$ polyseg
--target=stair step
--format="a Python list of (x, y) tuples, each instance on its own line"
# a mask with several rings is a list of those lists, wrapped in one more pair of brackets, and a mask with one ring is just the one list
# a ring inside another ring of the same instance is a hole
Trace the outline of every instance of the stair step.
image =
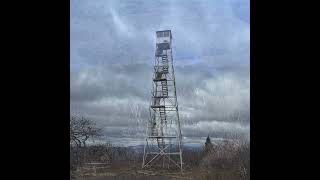
[(161, 82), (168, 80), (164, 78), (159, 79), (155, 78), (155, 79), (152, 80), (156, 82), (158, 81), (162, 81)]

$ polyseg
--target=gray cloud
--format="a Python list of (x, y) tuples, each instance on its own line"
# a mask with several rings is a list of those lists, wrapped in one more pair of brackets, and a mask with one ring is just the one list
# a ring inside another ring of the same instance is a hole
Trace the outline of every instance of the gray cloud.
[(102, 0), (88, 1), (71, 0), (71, 60), (70, 107), (72, 112), (83, 114), (97, 121), (108, 137), (139, 137), (143, 135), (145, 122), (149, 116), (148, 106), (150, 99), (153, 57), (155, 48), (155, 31), (162, 29), (171, 29), (173, 33), (173, 53), (175, 65), (177, 90), (180, 114), (183, 127), (183, 135), (189, 139), (211, 135), (217, 137), (225, 136), (228, 132), (244, 134), (249, 137), (250, 91), (250, 78), (249, 62), (250, 32), (249, 1), (171, 1), (167, 0), (157, 1), (142, 1), (138, 0), (124, 1), (106, 1)]

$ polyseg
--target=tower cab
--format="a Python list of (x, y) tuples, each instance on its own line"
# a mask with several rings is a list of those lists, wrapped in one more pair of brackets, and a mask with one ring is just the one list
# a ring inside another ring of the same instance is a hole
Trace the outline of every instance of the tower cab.
[(156, 34), (157, 35), (156, 42), (156, 49), (157, 47), (156, 54), (157, 56), (161, 56), (163, 54), (163, 50), (167, 50), (171, 48), (171, 41), (172, 39), (171, 30), (165, 30), (163, 31), (157, 31)]

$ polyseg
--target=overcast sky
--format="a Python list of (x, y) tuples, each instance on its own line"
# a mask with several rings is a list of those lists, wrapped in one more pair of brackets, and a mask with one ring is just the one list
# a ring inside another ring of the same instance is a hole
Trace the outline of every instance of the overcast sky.
[(204, 139), (208, 134), (213, 137), (225, 137), (231, 134), (240, 134), (248, 138), (250, 127), (249, 120), (250, 102), (250, 27), (249, 0), (180, 0), (85, 0), (71, 0), (70, 49), (71, 53), (70, 102), (71, 113), (84, 115), (96, 121), (99, 127), (103, 128), (104, 134), (111, 140), (117, 141), (123, 137), (121, 141), (130, 141), (129, 138), (141, 139), (144, 134), (145, 122), (148, 118), (148, 108), (151, 96), (152, 75), (155, 46), (155, 30), (171, 29), (173, 38), (173, 52), (180, 117), (182, 125), (182, 132), (186, 143), (197, 142)]

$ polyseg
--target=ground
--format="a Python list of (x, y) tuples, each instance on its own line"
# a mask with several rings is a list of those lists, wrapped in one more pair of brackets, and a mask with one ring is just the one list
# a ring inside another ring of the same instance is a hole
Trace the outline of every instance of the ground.
[(141, 168), (131, 167), (110, 166), (110, 167), (99, 168), (95, 170), (89, 169), (82, 169), (80, 174), (79, 171), (74, 177), (75, 180), (144, 180), (148, 179), (153, 180), (160, 180), (164, 179), (173, 180), (181, 180), (204, 179), (208, 179), (204, 176), (199, 175), (206, 172), (199, 173), (201, 172), (197, 169), (187, 169), (182, 172), (178, 170), (169, 171), (164, 169), (162, 170), (156, 170), (146, 169), (142, 170)]
[(235, 179), (231, 177), (228, 177), (228, 173), (218, 172), (218, 171), (214, 173), (210, 172), (203, 171), (198, 168), (190, 169), (185, 169), (182, 173), (178, 170), (171, 171), (165, 170), (155, 170), (147, 169), (143, 170), (136, 167), (113, 166), (110, 167), (98, 169), (94, 172), (93, 170), (86, 170), (88, 171), (82, 170), (82, 174), (75, 175), (74, 179), (77, 180), (148, 180), (160, 180), (164, 179), (169, 180), (191, 180), (195, 179), (199, 180), (214, 179)]

